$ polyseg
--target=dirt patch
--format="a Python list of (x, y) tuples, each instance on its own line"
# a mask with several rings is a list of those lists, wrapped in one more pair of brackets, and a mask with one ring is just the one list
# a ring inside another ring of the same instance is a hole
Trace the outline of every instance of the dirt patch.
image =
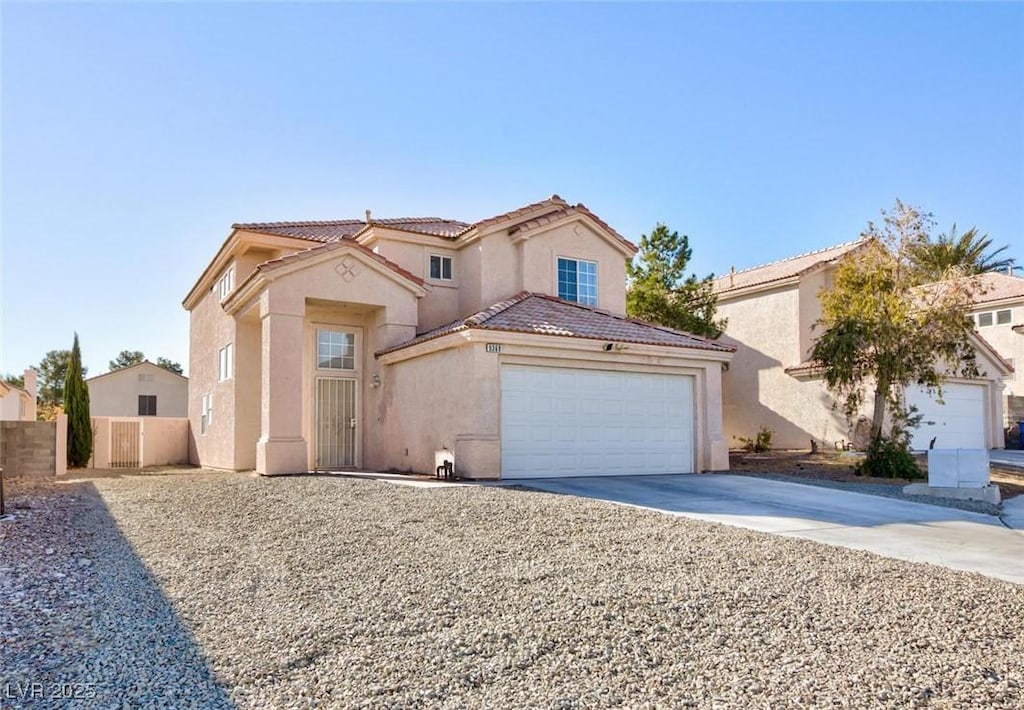
[[(730, 454), (730, 470), (734, 472), (751, 472), (780, 474), (801, 478), (886, 485), (903, 485), (924, 480), (920, 479), (916, 481), (859, 476), (854, 471), (863, 455), (853, 452), (827, 452), (811, 453), (807, 451), (772, 451), (761, 453), (750, 453), (733, 450)], [(1024, 471), (991, 465), (991, 479), (999, 485), (1003, 500), (1024, 494)], [(927, 456), (922, 454), (917, 456), (918, 464), (925, 476), (927, 471)]]

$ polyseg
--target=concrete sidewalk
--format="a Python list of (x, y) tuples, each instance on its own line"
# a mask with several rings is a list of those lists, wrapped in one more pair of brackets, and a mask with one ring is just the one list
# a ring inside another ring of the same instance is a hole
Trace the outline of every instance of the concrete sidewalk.
[[(975, 572), (1024, 585), (1024, 530), (1008, 529), (994, 516), (821, 487), (741, 476), (712, 474), (574, 478), (507, 481), (537, 490), (605, 500), (681, 516), (868, 551), (898, 559), (935, 564), (958, 570)], [(1024, 500), (1018, 508), (1024, 526)]]

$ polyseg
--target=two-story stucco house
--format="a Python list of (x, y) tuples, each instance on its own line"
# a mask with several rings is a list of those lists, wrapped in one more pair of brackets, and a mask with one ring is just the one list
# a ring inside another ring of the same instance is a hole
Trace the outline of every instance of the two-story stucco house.
[[(821, 378), (820, 369), (809, 360), (815, 337), (812, 325), (821, 318), (820, 290), (830, 288), (840, 260), (866, 243), (858, 240), (737, 272), (716, 279), (714, 286), (718, 299), (718, 314), (729, 320), (722, 341), (738, 347), (723, 381), (724, 430), (732, 445), (738, 445), (740, 437), (753, 437), (762, 426), (773, 430), (772, 446), (777, 448), (808, 449), (812, 442), (828, 447), (853, 441), (855, 432)], [(943, 385), (942, 401), (916, 386), (907, 389), (906, 398), (923, 416), (922, 424), (912, 432), (911, 448), (926, 449), (933, 440), (938, 448), (994, 448), (1003, 446), (1003, 385), (1013, 369), (984, 337), (977, 336), (973, 340), (983, 378), (971, 380), (952, 378)]]
[(987, 273), (976, 277), (980, 282), (971, 316), (979, 332), (1006, 361), (1014, 367), (1014, 372), (1005, 378), (1004, 425), (1010, 426), (1024, 420), (1024, 278), (1004, 273)]
[(237, 224), (183, 302), (190, 315), (190, 411), (195, 461), (204, 466), (270, 474), (342, 468), (431, 472), (437, 451), (452, 450), (458, 475), (477, 478), (688, 472), (728, 468), (727, 447), (721, 425), (721, 371), (734, 352), (731, 346), (625, 317), (625, 264), (637, 248), (588, 209), (555, 197), (475, 223), (431, 218), (349, 220)]

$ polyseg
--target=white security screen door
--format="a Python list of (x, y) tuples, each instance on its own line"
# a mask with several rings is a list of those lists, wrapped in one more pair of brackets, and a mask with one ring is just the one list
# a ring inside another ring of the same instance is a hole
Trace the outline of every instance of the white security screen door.
[(351, 468), (355, 466), (355, 449), (357, 420), (356, 409), (356, 380), (348, 378), (317, 378), (316, 393), (316, 401), (317, 469)]

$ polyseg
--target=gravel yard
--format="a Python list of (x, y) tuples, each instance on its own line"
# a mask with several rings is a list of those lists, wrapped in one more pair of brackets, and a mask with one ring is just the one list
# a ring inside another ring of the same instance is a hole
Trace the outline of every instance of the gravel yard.
[[(38, 682), (52, 707), (129, 705), (225, 707), (392, 706), (434, 707), (775, 706), (1024, 707), (1024, 587), (973, 575), (594, 501), (518, 490), (476, 487), (415, 489), (369, 481), (321, 477), (259, 479), (243, 474), (190, 472), (171, 475), (98, 478), (79, 483), (11, 485), (15, 517), (0, 524), (0, 631), (5, 704), (21, 689)], [(69, 691), (98, 697), (70, 703), (51, 695)]]

